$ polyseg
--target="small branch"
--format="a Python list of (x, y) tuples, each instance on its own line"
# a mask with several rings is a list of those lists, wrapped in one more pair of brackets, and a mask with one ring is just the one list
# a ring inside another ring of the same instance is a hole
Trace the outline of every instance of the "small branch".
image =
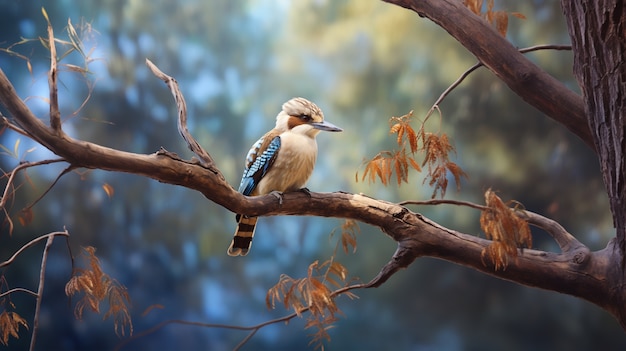
[(412, 250), (406, 245), (399, 241), (398, 247), (392, 258), (381, 270), (376, 277), (366, 284), (365, 288), (377, 288), (387, 281), (391, 276), (400, 270), (407, 267), (420, 256)]
[(187, 127), (187, 109), (185, 100), (176, 80), (162, 72), (157, 66), (153, 64), (150, 60), (146, 59), (146, 64), (156, 77), (164, 81), (170, 89), (178, 108), (178, 131), (187, 144), (190, 150), (196, 154), (204, 164), (210, 167), (214, 165), (214, 161), (207, 151), (203, 149), (200, 145), (190, 133)]
[(4, 297), (16, 292), (23, 292), (31, 295), (35, 297), (38, 297), (39, 295), (37, 293), (27, 289), (23, 288), (14, 288), (2, 293), (0, 293), (0, 298)]
[(0, 113), (0, 124), (2, 127), (6, 127), (22, 135), (31, 138), (33, 137), (27, 132), (16, 125), (11, 123), (7, 118)]
[[(160, 323), (149, 329), (134, 335), (118, 344), (114, 350), (117, 351), (121, 349), (133, 340), (149, 335), (170, 324), (176, 324), (214, 328), (248, 331), (251, 332), (238, 344), (233, 349), (233, 351), (239, 350), (248, 341), (255, 335), (257, 331), (264, 327), (269, 325), (288, 321), (303, 313), (308, 311), (311, 307), (304, 307), (299, 311), (274, 319), (251, 326), (241, 326), (221, 324), (217, 324), (180, 320), (176, 319), (172, 320), (167, 320)], [(336, 290), (331, 293), (329, 297), (333, 298), (352, 290), (371, 287), (367, 284), (354, 284)]]
[(53, 29), (46, 12), (42, 8), (42, 10), (47, 21), (48, 42), (50, 53), (50, 64), (51, 64), (48, 78), (50, 94), (50, 125), (55, 133), (62, 134), (61, 121), (58, 100), (57, 77), (58, 73), (57, 66), (57, 56)]
[[(472, 66), (468, 69), (453, 83), (442, 93), (429, 110), (425, 118), (427, 118), (437, 109), (444, 99), (474, 71), (485, 65), (481, 62), (478, 62)], [(538, 45), (525, 48), (517, 50), (521, 53), (526, 53), (534, 51), (543, 50), (570, 50), (572, 49), (571, 45)]]
[(54, 240), (54, 235), (49, 235), (43, 253), (40, 271), (39, 287), (38, 288), (36, 306), (34, 318), (33, 323), (33, 328), (29, 350), (34, 351), (37, 331), (38, 329), (40, 310), (43, 294), (45, 275), (48, 254), (51, 246)]
[(18, 256), (24, 251), (35, 244), (44, 239), (48, 239), (49, 237), (60, 236), (64, 236), (69, 237), (69, 234), (66, 230), (62, 232), (54, 232), (43, 235), (36, 238), (24, 245), (17, 251), (7, 260), (1, 263), (0, 264), (0, 268), (6, 267), (13, 263), (17, 256)]
[(76, 167), (70, 165), (64, 169), (55, 179), (43, 193), (35, 200), (24, 208), (25, 209), (29, 209), (33, 207), (36, 204), (54, 187), (63, 175), (64, 175), (75, 169)]
[(530, 211), (525, 210), (520, 213), (531, 225), (542, 229), (552, 236), (559, 246), (562, 252), (568, 252), (572, 250), (583, 248), (586, 249), (586, 246), (579, 241), (562, 226), (557, 222), (551, 219)]
[[(587, 247), (579, 241), (571, 234), (561, 226), (558, 222), (533, 212), (526, 210), (524, 210), (517, 213), (530, 224), (534, 226), (542, 229), (548, 233), (557, 243), (562, 252), (567, 252), (576, 249)], [(433, 200), (417, 201), (408, 201), (400, 202), (399, 205), (403, 206), (411, 204), (412, 205), (432, 205), (449, 204), (469, 207), (483, 211), (489, 209), (489, 207), (466, 201), (438, 199), (431, 199)]]
[(5, 208), (6, 204), (8, 198), (9, 190), (13, 184), (16, 174), (20, 171), (27, 168), (42, 165), (61, 162), (65, 162), (65, 159), (53, 159), (49, 160), (45, 160), (34, 162), (26, 162), (22, 163), (12, 170), (6, 185), (2, 198), (0, 198), (0, 208)]
[(397, 203), (401, 206), (410, 205), (433, 205), (448, 204), (455, 205), (464, 206), (480, 210), (485, 210), (490, 209), (486, 206), (477, 204), (467, 201), (454, 200), (440, 199), (430, 199), (432, 200), (416, 201), (410, 200)]

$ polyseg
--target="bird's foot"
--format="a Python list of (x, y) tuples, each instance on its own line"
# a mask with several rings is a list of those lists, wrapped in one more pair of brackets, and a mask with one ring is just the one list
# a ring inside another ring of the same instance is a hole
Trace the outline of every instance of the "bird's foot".
[(279, 191), (273, 191), (268, 194), (275, 196), (279, 201), (279, 205), (282, 205), (283, 203), (283, 193)]
[(303, 193), (309, 197), (310, 199), (311, 197), (311, 192), (308, 188), (304, 187), (299, 189), (298, 190), (298, 191)]

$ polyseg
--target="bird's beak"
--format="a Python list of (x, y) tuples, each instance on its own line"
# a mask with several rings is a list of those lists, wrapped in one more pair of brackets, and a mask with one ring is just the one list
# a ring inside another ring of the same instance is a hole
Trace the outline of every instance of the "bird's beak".
[(310, 123), (316, 129), (324, 131), (336, 132), (340, 132), (344, 130), (340, 128), (327, 121), (323, 121), (323, 122)]

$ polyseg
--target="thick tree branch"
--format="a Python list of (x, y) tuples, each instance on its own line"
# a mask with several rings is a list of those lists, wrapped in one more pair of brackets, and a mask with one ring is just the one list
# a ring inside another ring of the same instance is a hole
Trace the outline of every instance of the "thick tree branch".
[(528, 60), (509, 42), (499, 34), (484, 20), (477, 16), (468, 9), (458, 0), (382, 0), (414, 11), (421, 16), (430, 19), (445, 30), (460, 43), (464, 46), (481, 62), (508, 86), (513, 91), (525, 101), (564, 126), (580, 138), (588, 145), (595, 149), (585, 114), (583, 102), (580, 96), (569, 89), (563, 84)]
[(281, 201), (271, 195), (252, 197), (243, 196), (226, 182), (216, 167), (183, 160), (163, 150), (151, 155), (144, 155), (125, 152), (70, 138), (64, 134), (57, 134), (34, 116), (19, 98), (4, 73), (0, 69), (0, 101), (9, 111), (14, 119), (34, 138), (53, 152), (61, 156), (73, 166), (131, 173), (149, 177), (165, 183), (184, 186), (201, 192), (210, 200), (234, 212), (256, 216), (287, 215), (305, 215), (354, 219), (378, 227), (398, 243), (398, 249), (391, 260), (368, 286), (379, 286), (396, 272), (412, 263), (416, 258), (427, 256), (439, 258), (475, 269), (494, 276), (526, 285), (560, 292), (583, 298), (611, 310), (612, 297), (608, 292), (616, 288), (613, 280), (607, 278), (606, 272), (610, 269), (611, 250), (593, 253), (577, 248), (559, 254), (534, 250), (519, 251), (518, 257), (510, 261), (505, 271), (496, 271), (493, 265), (483, 260), (483, 250), (492, 242), (473, 235), (461, 233), (444, 227), (400, 205), (360, 195), (340, 192), (334, 193), (309, 193), (296, 192), (284, 194)]

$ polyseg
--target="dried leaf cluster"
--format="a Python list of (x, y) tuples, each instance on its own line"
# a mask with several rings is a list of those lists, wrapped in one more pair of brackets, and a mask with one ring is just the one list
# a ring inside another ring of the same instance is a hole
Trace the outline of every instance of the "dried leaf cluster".
[(522, 19), (527, 19), (524, 15), (518, 12), (494, 11), (494, 0), (487, 0), (486, 11), (483, 11), (484, 0), (464, 0), (463, 4), (475, 14), (484, 18), (503, 36), (507, 35), (509, 16), (513, 16)]
[(131, 336), (133, 331), (133, 327), (129, 311), (130, 300), (127, 289), (114, 279), (102, 271), (99, 260), (95, 255), (95, 248), (91, 247), (86, 247), (83, 254), (88, 261), (89, 268), (85, 269), (77, 268), (72, 277), (65, 287), (66, 295), (71, 297), (76, 294), (83, 293), (84, 295), (76, 304), (74, 312), (77, 319), (81, 319), (86, 306), (96, 313), (100, 313), (100, 303), (107, 299), (109, 306), (108, 311), (104, 314), (103, 319), (113, 316), (116, 335), (124, 336), (127, 327)]
[[(316, 328), (316, 332), (312, 336), (311, 344), (315, 344), (317, 348), (323, 349), (323, 340), (330, 341), (328, 330), (332, 328), (332, 324), (338, 319), (337, 315), (342, 313), (335, 303), (336, 293), (332, 290), (347, 286), (348, 272), (347, 268), (335, 260), (336, 252), (340, 242), (344, 252), (356, 251), (356, 236), (359, 231), (357, 223), (352, 220), (346, 220), (341, 227), (341, 238), (338, 242), (335, 252), (331, 258), (320, 264), (317, 260), (309, 265), (307, 277), (296, 279), (284, 274), (280, 276), (278, 283), (269, 290), (266, 296), (266, 303), (268, 307), (274, 309), (277, 302), (282, 303), (286, 309), (293, 309), (297, 315), (301, 317), (303, 312), (308, 311), (310, 312), (304, 329)], [(357, 296), (348, 291), (342, 292), (352, 299)]]
[(340, 242), (343, 250), (347, 255), (351, 250), (354, 254), (357, 249), (357, 235), (361, 232), (357, 222), (351, 219), (347, 219), (341, 226), (341, 233)]
[(11, 336), (19, 340), (19, 331), (20, 325), (28, 329), (28, 325), (26, 321), (19, 314), (15, 312), (4, 310), (0, 315), (0, 341), (3, 345), (8, 346), (9, 337)]
[[(408, 175), (409, 167), (421, 172), (423, 167), (427, 167), (427, 173), (424, 182), (428, 181), (429, 186), (434, 187), (432, 198), (439, 192), (441, 197), (445, 196), (448, 184), (448, 172), (453, 176), (459, 189), (461, 177), (467, 177), (466, 173), (455, 163), (450, 161), (449, 154), (455, 151), (446, 133), (434, 133), (425, 131), (424, 121), (417, 133), (411, 126), (413, 111), (405, 115), (400, 117), (391, 117), (390, 122), (390, 134), (397, 134), (396, 141), (400, 149), (396, 151), (382, 151), (369, 161), (365, 163), (365, 169), (361, 178), (362, 182), (367, 177), (370, 182), (380, 179), (384, 186), (389, 184), (392, 176), (395, 171), (397, 184), (408, 183)], [(418, 153), (424, 155), (421, 164), (416, 160)]]
[(519, 204), (514, 202), (515, 206), (511, 207), (500, 199), (495, 192), (490, 189), (485, 192), (486, 209), (482, 211), (480, 218), (481, 229), (485, 232), (487, 238), (493, 242), (482, 251), (482, 259), (488, 258), (494, 265), (496, 270), (502, 269), (506, 269), (509, 259), (517, 257), (518, 253), (518, 248), (528, 248), (532, 247), (532, 237), (528, 222), (519, 216), (523, 210)]

